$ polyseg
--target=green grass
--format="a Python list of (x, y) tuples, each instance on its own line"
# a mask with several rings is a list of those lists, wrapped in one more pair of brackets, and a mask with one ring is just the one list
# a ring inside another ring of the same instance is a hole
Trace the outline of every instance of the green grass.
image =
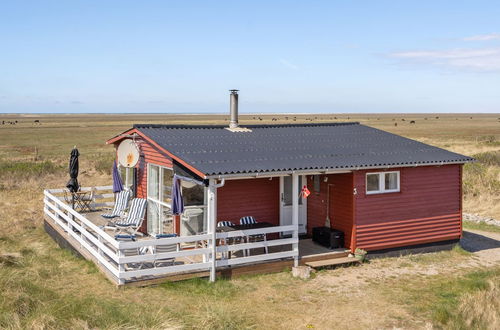
[[(26, 280), (10, 281), (9, 295), (10, 299), (2, 299), (0, 306), (0, 327), (4, 328), (13, 327), (13, 320), (22, 328), (36, 327), (37, 324), (42, 324), (46, 327), (71, 328), (78, 324), (84, 324), (90, 328), (123, 328), (127, 327), (144, 328), (160, 327), (164, 321), (160, 318), (156, 317), (154, 313), (143, 313), (130, 304), (94, 295), (90, 292), (82, 296), (62, 295), (42, 284)], [(50, 321), (44, 318), (50, 316)], [(1, 287), (6, 287), (3, 282)], [(2, 281), (9, 279), (4, 277)]]
[[(474, 271), (462, 275), (454, 276), (445, 276), (441, 275), (435, 276), (427, 276), (425, 279), (425, 285), (422, 285), (422, 279), (419, 280), (414, 278), (398, 279), (399, 283), (393, 283), (391, 290), (387, 289), (387, 295), (396, 296), (394, 291), (399, 290), (398, 298), (402, 304), (406, 305), (409, 309), (410, 313), (419, 315), (429, 317), (437, 328), (466, 329), (470, 329), (471, 320), (468, 320), (466, 315), (460, 312), (460, 308), (466, 309), (471, 307), (463, 305), (474, 303), (474, 301), (464, 301), (467, 296), (480, 293), (490, 288), (493, 280), (497, 288), (500, 274), (500, 268)], [(477, 327), (472, 328), (488, 328), (477, 325)], [(388, 285), (387, 281), (379, 285)]]
[(94, 165), (95, 169), (99, 172), (103, 174), (106, 174), (111, 173), (115, 155), (114, 153), (107, 153), (105, 154), (100, 154), (96, 155)]
[[(76, 144), (80, 152), (80, 177), (84, 185), (109, 185), (114, 148), (104, 143), (109, 138), (131, 127), (133, 123), (189, 123), (194, 124), (227, 123), (227, 116), (141, 115), (45, 115), (39, 117), (43, 125), (33, 126), (32, 120), (18, 116), (19, 126), (0, 128), (0, 253), (18, 253), (22, 256), (15, 262), (0, 265), (0, 328), (42, 328), (53, 329), (86, 328), (122, 329), (179, 327), (193, 329), (284, 328), (305, 328), (310, 324), (318, 328), (330, 328), (332, 323), (344, 328), (414, 328), (431, 321), (437, 327), (460, 328), (472, 319), (460, 310), (468, 295), (480, 294), (489, 290), (488, 284), (497, 276), (498, 270), (472, 272), (464, 269), (457, 269), (444, 275), (427, 275), (424, 270), (436, 268), (446, 271), (443, 267), (472, 258), (468, 253), (458, 248), (448, 252), (413, 256), (402, 261), (387, 259), (383, 265), (389, 275), (385, 280), (369, 274), (354, 276), (370, 283), (355, 285), (349, 284), (349, 270), (322, 270), (306, 281), (292, 278), (288, 272), (217, 281), (214, 285), (202, 278), (144, 288), (116, 289), (94, 265), (59, 248), (42, 229), (43, 188), (64, 186), (67, 180), (67, 164), (72, 147)], [(371, 115), (362, 114), (337, 115), (319, 114), (317, 121), (356, 121), (457, 152), (475, 156), (479, 161), (464, 168), (464, 190), (469, 212), (496, 216), (498, 202), (498, 145), (500, 138), (496, 117), (481, 115), (445, 115), (440, 116), (399, 114)], [(241, 115), (241, 123), (255, 124), (270, 123), (274, 115), (262, 115), (263, 121), (252, 115)], [(408, 275), (401, 275), (392, 267), (408, 268)], [(486, 328), (485, 323), (473, 321), (471, 328)], [(297, 122), (307, 122), (308, 115), (297, 115)], [(279, 116), (279, 123), (296, 122), (283, 116)], [(361, 266), (376, 269), (378, 262)], [(409, 120), (416, 120), (416, 125), (409, 125)]]
[(488, 224), (483, 222), (479, 223), (474, 222), (470, 221), (463, 221), (463, 228), (466, 229), (479, 230), (500, 233), (500, 227), (498, 226)]
[(409, 254), (408, 258), (410, 262), (414, 262), (422, 265), (426, 265), (435, 263), (439, 263), (452, 258), (460, 259), (464, 257), (467, 257), (471, 255), (471, 253), (465, 250), (457, 243), (450, 251), (443, 251), (432, 253), (426, 253), (410, 255)]
[(460, 316), (457, 312), (459, 302), (459, 298), (465, 294), (478, 290), (484, 290), (488, 287), (487, 280), (497, 273), (498, 276), (498, 271), (478, 271), (450, 281), (444, 280), (432, 284), (427, 290), (429, 290), (432, 303), (431, 315), (433, 320), (439, 324), (445, 325), (449, 323), (460, 323)]
[(210, 283), (205, 279), (195, 278), (193, 279), (177, 282), (166, 282), (160, 285), (167, 291), (166, 294), (173, 293), (178, 293), (196, 296), (209, 296), (217, 298), (226, 299), (233, 297), (238, 293), (238, 289), (231, 281), (227, 280), (221, 279), (214, 283)]
[(500, 150), (495, 150), (497, 151), (481, 152), (483, 153), (474, 154), (473, 157), (479, 161), (481, 163), (487, 165), (491, 165), (500, 166)]

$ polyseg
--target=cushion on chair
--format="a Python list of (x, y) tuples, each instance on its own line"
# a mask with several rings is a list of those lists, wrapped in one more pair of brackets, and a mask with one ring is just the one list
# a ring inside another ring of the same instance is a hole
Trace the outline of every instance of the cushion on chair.
[(136, 235), (124, 234), (117, 234), (116, 236), (115, 234), (115, 239), (132, 239), (130, 240), (135, 241), (136, 237)]
[(133, 225), (134, 224), (128, 223), (120, 223), (118, 222), (114, 224), (115, 226), (122, 227), (129, 227)]
[(110, 219), (113, 218), (117, 217), (119, 216), (111, 213), (108, 214), (101, 214), (102, 217)]
[(233, 227), (234, 225), (234, 223), (230, 221), (220, 221), (217, 223), (217, 227)]
[(253, 216), (245, 216), (240, 219), (240, 223), (241, 225), (245, 225), (256, 224), (257, 222)]
[(164, 238), (168, 238), (177, 237), (177, 234), (173, 233), (171, 234), (159, 234), (155, 235), (156, 240), (157, 239)]

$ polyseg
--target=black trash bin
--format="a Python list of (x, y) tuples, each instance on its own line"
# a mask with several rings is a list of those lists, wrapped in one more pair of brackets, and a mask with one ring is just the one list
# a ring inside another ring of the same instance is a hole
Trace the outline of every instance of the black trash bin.
[(332, 229), (331, 232), (330, 237), (331, 235), (330, 242), (330, 246), (332, 249), (337, 248), (343, 248), (344, 246), (344, 234), (343, 232), (338, 230)]
[(313, 241), (323, 246), (327, 247), (331, 249), (338, 248), (344, 248), (344, 233), (341, 231), (333, 229), (326, 227), (314, 227), (313, 230)]

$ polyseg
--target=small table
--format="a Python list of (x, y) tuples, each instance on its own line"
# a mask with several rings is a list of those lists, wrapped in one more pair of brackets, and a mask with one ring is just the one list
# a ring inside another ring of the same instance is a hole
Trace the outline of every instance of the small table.
[(66, 202), (72, 206), (75, 210), (78, 208), (82, 211), (92, 211), (91, 206), (92, 201), (91, 197), (91, 193), (90, 191), (86, 192), (79, 191), (77, 192), (70, 192), (68, 196), (67, 194), (65, 197)]
[[(238, 225), (217, 227), (215, 232), (228, 232), (242, 230), (258, 229), (271, 227), (276, 226), (268, 222), (258, 222), (254, 224), (252, 224)], [(267, 234), (256, 234), (259, 235), (264, 235), (265, 238)], [(224, 238), (224, 244), (228, 243), (227, 242)], [(230, 252), (228, 258), (231, 258), (231, 254)], [(233, 238), (233, 242), (234, 240), (236, 238)], [(248, 243), (248, 238), (246, 240)], [(243, 240), (245, 240), (245, 239), (244, 237)]]
[(216, 227), (216, 232), (227, 232), (241, 230), (246, 230), (255, 229), (266, 228), (276, 226), (268, 222), (258, 222), (254, 224), (239, 225), (229, 226)]

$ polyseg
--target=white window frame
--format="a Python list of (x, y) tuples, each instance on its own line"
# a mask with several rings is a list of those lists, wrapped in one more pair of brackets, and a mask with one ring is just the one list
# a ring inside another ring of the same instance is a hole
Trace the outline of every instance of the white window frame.
[[(162, 201), (156, 198), (149, 195), (150, 191), (149, 192), (150, 180), (151, 166), (155, 166), (159, 168), (159, 172), (158, 191), (161, 199), (163, 192), (162, 188), (163, 182), (164, 169), (173, 171), (173, 168), (159, 165), (152, 163), (147, 163), (147, 200), (152, 202), (158, 204), (159, 208), (159, 214), (161, 220), (161, 214), (163, 214), (163, 207), (171, 209), (171, 204)], [(159, 229), (159, 234), (163, 233), (163, 223), (159, 223)], [(151, 233), (149, 234), (153, 235), (156, 233)]]
[[(134, 168), (132, 167), (125, 167), (119, 164), (119, 171), (123, 184), (124, 187), (128, 189), (132, 189), (133, 182), (133, 178)], [(125, 173), (125, 177), (122, 176), (122, 169), (123, 169)]]
[[(365, 190), (367, 195), (376, 194), (391, 193), (400, 192), (400, 171), (386, 171), (382, 172), (372, 172), (366, 173), (365, 178)], [(385, 175), (388, 174), (392, 174), (395, 173), (397, 177), (397, 189), (385, 189)], [(379, 189), (375, 191), (368, 191), (368, 175), (378, 175), (379, 177)]]

